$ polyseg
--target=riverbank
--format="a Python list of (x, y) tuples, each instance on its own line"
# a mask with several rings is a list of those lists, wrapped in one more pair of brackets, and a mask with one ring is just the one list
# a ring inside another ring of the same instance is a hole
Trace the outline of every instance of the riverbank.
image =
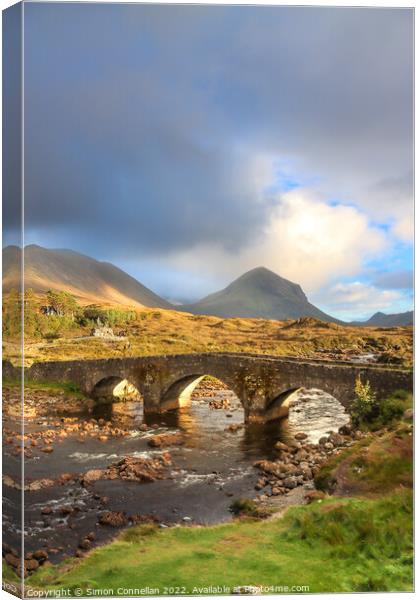
[[(266, 592), (303, 591), (314, 593), (328, 592), (409, 591), (413, 590), (412, 490), (412, 425), (404, 422), (390, 431), (383, 430), (370, 435), (332, 459), (330, 466), (325, 466), (317, 484), (330, 490), (331, 496), (321, 491), (312, 494), (310, 505), (289, 508), (282, 518), (259, 519), (242, 517), (229, 524), (207, 527), (178, 527), (160, 530), (156, 525), (138, 526), (125, 531), (112, 543), (91, 552), (82, 560), (70, 560), (59, 566), (45, 566), (27, 580), (27, 586), (42, 589), (68, 588), (74, 595), (79, 590), (113, 589), (113, 595), (122, 595), (127, 588), (140, 590), (155, 589), (150, 595), (174, 592), (197, 594), (225, 589), (231, 592), (240, 587), (250, 586)], [(357, 497), (345, 497), (350, 491)]]
[[(342, 420), (348, 418), (337, 401), (316, 391), (305, 391), (291, 404), (289, 419), (263, 426), (243, 425), (243, 412), (236, 397), (219, 384), (207, 378), (197, 392), (192, 407), (166, 415), (160, 423), (145, 424), (141, 412), (128, 417), (130, 403), (119, 403), (121, 411), (104, 418), (93, 412), (99, 407), (70, 390), (47, 386), (28, 390), (27, 403), (30, 413), (25, 427), (28, 481), (26, 527), (32, 529), (26, 548), (27, 586), (55, 589), (59, 586), (101, 588), (132, 585), (144, 589), (152, 582), (155, 587), (206, 587), (206, 573), (215, 585), (289, 585), (290, 577), (304, 572), (309, 584), (298, 580), (290, 585), (311, 585), (311, 591), (406, 590), (409, 582), (411, 510), (409, 499), (412, 483), (412, 411), (408, 410), (406, 419), (376, 432), (353, 430)], [(12, 534), (12, 547), (4, 546), (6, 581), (12, 584), (17, 578), (11, 567), (20, 564)], [(14, 387), (6, 387), (5, 416), (13, 421), (19, 394)], [(6, 452), (18, 453), (19, 441), (6, 423)], [(340, 575), (338, 589), (321, 571), (326, 559)], [(6, 511), (16, 492), (13, 475), (6, 473)], [(76, 413), (66, 417), (61, 413), (67, 406)], [(401, 405), (405, 409), (411, 405), (408, 395)], [(369, 550), (359, 548), (365, 536)], [(397, 543), (394, 526), (401, 532), (401, 539)], [(254, 556), (256, 569), (245, 562)], [(387, 515), (394, 510), (398, 515), (391, 521)], [(323, 559), (310, 562), (314, 552)], [(328, 540), (318, 534), (329, 530)], [(49, 487), (34, 485), (48, 480)], [(336, 428), (340, 433), (321, 433)], [(311, 506), (294, 506), (311, 502)]]
[[(4, 555), (12, 568), (19, 569), (20, 537), (16, 527), (19, 517), (19, 495), (22, 484), (20, 455), (24, 446), (25, 468), (25, 524), (27, 535), (24, 557), (28, 575), (48, 561), (57, 564), (72, 556), (81, 557), (92, 548), (110, 541), (119, 530), (143, 522), (160, 523), (162, 528), (186, 523), (206, 525), (229, 521), (232, 517), (229, 507), (233, 499), (242, 497), (262, 502), (270, 497), (280, 508), (304, 502), (304, 492), (312, 487), (314, 469), (333, 451), (327, 444), (316, 450), (309, 436), (317, 439), (330, 430), (337, 429), (348, 420), (343, 408), (337, 401), (321, 392), (300, 392), (297, 404), (292, 406), (289, 420), (264, 424), (245, 424), (243, 407), (236, 396), (217, 380), (205, 377), (196, 389), (191, 406), (161, 415), (144, 415), (142, 402), (116, 400), (113, 404), (97, 403), (65, 385), (51, 384), (31, 384), (25, 388), (25, 424), (22, 436), (20, 389), (17, 383), (8, 382), (3, 388), (4, 479)], [(347, 445), (353, 441), (350, 437), (341, 441)], [(300, 431), (300, 441), (294, 438)]]

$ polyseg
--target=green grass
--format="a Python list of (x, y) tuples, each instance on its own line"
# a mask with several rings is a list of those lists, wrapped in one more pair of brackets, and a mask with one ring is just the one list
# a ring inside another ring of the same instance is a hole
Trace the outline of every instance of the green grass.
[(211, 527), (182, 527), (165, 530), (137, 527), (124, 533), (114, 542), (93, 551), (83, 560), (72, 559), (58, 567), (43, 567), (27, 581), (28, 585), (41, 589), (70, 588), (70, 590), (92, 588), (112, 589), (115, 596), (120, 588), (159, 588), (161, 595), (167, 587), (179, 587), (191, 594), (196, 587), (225, 586), (231, 588), (248, 585), (265, 586), (308, 586), (310, 592), (403, 591), (412, 591), (412, 497), (409, 489), (400, 490), (380, 499), (331, 498), (311, 505), (290, 509), (284, 518), (270, 521), (242, 521)]
[[(73, 382), (46, 382), (25, 380), (24, 384), (25, 388), (39, 391), (43, 391), (52, 393), (63, 392), (67, 395), (70, 395), (76, 398), (82, 399), (86, 397)], [(7, 378), (3, 378), (3, 386), (11, 388), (21, 388), (21, 381)]]
[(413, 436), (412, 425), (405, 423), (400, 423), (395, 429), (375, 435), (371, 434), (353, 446), (330, 458), (319, 470), (315, 478), (315, 484), (318, 489), (331, 493), (337, 484), (344, 483), (347, 493), (376, 495), (390, 492), (401, 486), (411, 488), (413, 484)]
[(2, 577), (3, 581), (5, 581), (13, 583), (17, 583), (21, 580), (17, 574), (11, 566), (9, 565), (4, 561), (3, 560), (2, 571)]

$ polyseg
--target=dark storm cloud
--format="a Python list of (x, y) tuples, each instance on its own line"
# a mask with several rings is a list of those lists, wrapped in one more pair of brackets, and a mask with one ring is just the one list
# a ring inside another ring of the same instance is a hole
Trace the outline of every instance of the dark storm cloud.
[(160, 254), (179, 250), (203, 241), (234, 249), (259, 235), (271, 214), (272, 200), (257, 187), (251, 166), (255, 154), (267, 153), (276, 157), (293, 157), (301, 173), (316, 175), (329, 190), (365, 204), (374, 213), (378, 208), (366, 191), (386, 180), (402, 181), (411, 167), (412, 51), (411, 10), (299, 8), (27, 4), (25, 10), (25, 103), (26, 225), (29, 233), (36, 230), (40, 243), (44, 229), (59, 240), (73, 240), (72, 246), (97, 256), (113, 257), (124, 254)]
[(3, 116), (2, 193), (3, 200), (2, 209), (3, 224), (5, 231), (6, 243), (20, 245), (21, 241), (20, 229), (22, 214), (22, 202), (21, 141), (22, 137), (21, 106), (21, 32), (22, 4), (16, 4), (3, 13), (3, 70), (2, 74), (3, 80)]
[(101, 11), (61, 6), (59, 17), (55, 11), (29, 11), (26, 75), (26, 180), (27, 184), (26, 215), (28, 228), (60, 227), (65, 223), (93, 252), (113, 245), (120, 251), (140, 250), (147, 252), (185, 247), (199, 241), (219, 241), (228, 247), (240, 244), (265, 218), (264, 206), (255, 204), (255, 194), (229, 141), (225, 144), (223, 118), (217, 118), (199, 81), (193, 82), (183, 62), (195, 59), (185, 47), (177, 58), (177, 37), (164, 41), (162, 36), (171, 20), (170, 14), (162, 17), (159, 37), (140, 17), (135, 28), (129, 20), (130, 14), (138, 18), (137, 8), (110, 7), (112, 16), (104, 5)]

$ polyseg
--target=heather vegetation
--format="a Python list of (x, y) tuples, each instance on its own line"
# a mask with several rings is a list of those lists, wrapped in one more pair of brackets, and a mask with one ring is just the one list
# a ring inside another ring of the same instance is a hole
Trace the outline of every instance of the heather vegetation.
[(28, 344), (45, 340), (63, 339), (80, 335), (88, 335), (92, 328), (98, 326), (107, 326), (111, 327), (125, 326), (137, 318), (136, 311), (122, 308), (95, 306), (96, 305), (81, 306), (69, 292), (50, 290), (43, 296), (36, 296), (31, 289), (27, 289), (23, 296), (16, 291), (12, 291), (5, 299), (3, 305), (3, 335), (5, 339), (12, 342), (19, 340), (21, 333), (21, 317), (23, 313), (25, 341)]
[[(84, 306), (77, 304), (69, 294), (59, 293), (58, 300), (50, 294), (50, 300), (54, 299), (54, 308), (59, 307), (60, 313), (45, 314), (42, 308), (51, 306), (47, 295), (36, 295), (27, 290), (24, 297), (25, 355), (27, 365), (36, 360), (61, 360), (83, 358), (112, 357), (199, 352), (245, 352), (288, 356), (325, 358), (333, 360), (340, 360), (365, 354), (375, 354), (379, 363), (410, 367), (412, 363), (412, 327), (372, 328), (353, 327), (323, 322), (313, 318), (283, 321), (245, 318), (224, 318), (191, 314), (172, 310), (151, 308), (137, 309), (128, 307), (104, 305), (92, 305)], [(20, 361), (20, 318), (23, 301), (15, 291), (5, 296), (3, 314), (4, 358)], [(104, 339), (91, 337), (91, 329), (102, 326), (111, 327), (117, 335), (116, 339)]]

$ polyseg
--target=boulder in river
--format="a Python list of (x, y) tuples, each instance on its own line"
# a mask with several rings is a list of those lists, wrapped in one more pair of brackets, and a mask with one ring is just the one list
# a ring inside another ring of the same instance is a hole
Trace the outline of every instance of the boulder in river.
[(241, 423), (237, 423), (239, 424), (232, 424), (228, 426), (225, 430), (226, 431), (235, 433), (236, 432), (244, 428), (244, 425)]
[(339, 429), (338, 432), (340, 435), (347, 436), (351, 435), (352, 431), (351, 425), (349, 424), (344, 424), (346, 425), (342, 425)]
[(184, 441), (181, 432), (174, 432), (172, 433), (168, 433), (156, 435), (152, 437), (148, 440), (148, 445), (152, 447), (172, 446), (181, 445), (185, 442)]
[(279, 477), (281, 473), (286, 472), (288, 468), (285, 464), (266, 460), (262, 460), (254, 463), (254, 467), (258, 468), (266, 473), (274, 475)]
[(93, 469), (88, 471), (83, 475), (82, 480), (82, 484), (84, 485), (93, 483), (104, 477), (105, 471), (106, 470), (95, 469)]
[(87, 471), (82, 478), (83, 485), (89, 485), (101, 479), (113, 480), (120, 479), (142, 483), (152, 482), (158, 479), (164, 479), (166, 475), (166, 468), (172, 464), (171, 455), (167, 452), (163, 452), (162, 454), (151, 458), (131, 457), (126, 457), (116, 463), (111, 464), (108, 468), (103, 470), (95, 469)]
[(329, 442), (333, 444), (335, 447), (339, 447), (344, 445), (345, 441), (344, 437), (338, 433), (334, 433), (334, 432), (329, 435)]
[(31, 482), (26, 485), (25, 486), (25, 491), (39, 491), (39, 490), (54, 486), (56, 483), (53, 479), (44, 478), (42, 479), (36, 480)]

